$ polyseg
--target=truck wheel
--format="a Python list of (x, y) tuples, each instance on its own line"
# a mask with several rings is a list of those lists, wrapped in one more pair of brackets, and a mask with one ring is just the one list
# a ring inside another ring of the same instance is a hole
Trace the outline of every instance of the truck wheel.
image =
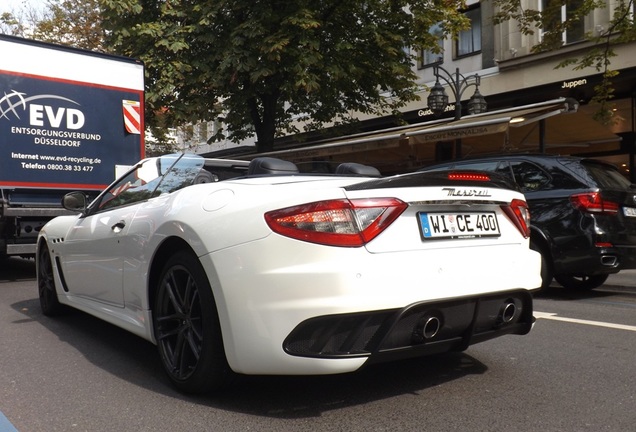
[(43, 314), (47, 316), (53, 316), (58, 315), (63, 312), (63, 307), (59, 302), (55, 288), (52, 264), (48, 247), (44, 243), (39, 249), (37, 259), (37, 273), (38, 291), (40, 304)]
[(541, 279), (542, 277), (541, 290), (543, 291), (549, 289), (551, 283), (553, 278), (552, 265), (548, 253), (544, 251), (541, 247), (534, 242), (530, 242), (530, 248), (536, 252), (540, 253), (541, 257)]
[(605, 274), (599, 275), (556, 275), (555, 278), (557, 282), (566, 288), (584, 291), (593, 289), (599, 287), (605, 283), (609, 276), (610, 275)]
[(218, 389), (225, 384), (230, 374), (230, 370), (226, 360), (217, 309), (208, 279), (196, 256), (185, 251), (180, 251), (173, 255), (164, 266), (154, 304), (153, 317), (154, 332), (162, 365), (172, 383), (181, 391), (187, 393), (204, 393)]

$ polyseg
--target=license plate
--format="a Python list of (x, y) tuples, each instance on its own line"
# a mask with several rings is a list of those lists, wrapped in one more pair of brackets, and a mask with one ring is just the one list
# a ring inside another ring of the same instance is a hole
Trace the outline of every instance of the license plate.
[(627, 207), (623, 207), (623, 211), (625, 216), (630, 217), (636, 217), (636, 208)]
[(425, 239), (444, 239), (475, 238), (500, 236), (500, 232), (496, 216), (494, 212), (472, 212), (450, 213), (437, 212), (433, 213), (423, 213), (418, 213), (422, 237)]

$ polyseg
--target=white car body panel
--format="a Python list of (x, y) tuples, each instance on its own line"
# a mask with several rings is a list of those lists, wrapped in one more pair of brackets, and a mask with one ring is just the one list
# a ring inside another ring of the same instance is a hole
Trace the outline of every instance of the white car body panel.
[[(342, 249), (313, 263), (308, 263), (302, 258), (319, 246), (306, 245), (273, 235), (261, 241), (259, 248), (245, 245), (221, 251), (202, 261), (208, 273), (216, 272), (223, 290), (215, 294), (220, 310), (229, 313), (224, 321), (232, 324), (222, 329), (229, 363), (236, 372), (255, 373), (255, 369), (265, 368), (277, 374), (297, 373), (302, 374), (317, 373), (314, 358), (311, 364), (305, 359), (285, 355), (280, 348), (285, 338), (296, 324), (314, 316), (398, 308), (425, 300), (438, 300), (504, 290), (523, 277), (529, 284), (518, 288), (536, 289), (536, 266), (540, 264), (535, 253), (519, 253), (517, 247), (504, 248), (492, 258), (506, 263), (499, 274), (483, 275), (483, 268), (474, 262), (471, 248), (451, 248), (435, 250), (435, 260), (431, 260), (429, 251), (413, 251), (390, 256), (369, 253), (363, 249)], [(265, 256), (251, 252), (264, 249), (273, 251), (287, 249), (292, 257), (298, 257), (297, 261), (282, 262), (274, 253)], [(280, 355), (270, 359), (260, 353), (275, 351)], [(240, 316), (241, 320), (232, 320), (229, 314)]]
[[(124, 307), (124, 302), (122, 279), (123, 260), (121, 238), (126, 236), (127, 226), (120, 232), (114, 232), (112, 227), (120, 221), (131, 221), (135, 213), (134, 208), (130, 207), (126, 207), (83, 219), (78, 219), (66, 236), (65, 246), (65, 252), (61, 257), (61, 262), (65, 269), (65, 277), (68, 284), (78, 288), (77, 295), (94, 299), (119, 307)], [(101, 274), (100, 278), (91, 278), (94, 273)], [(120, 286), (122, 289), (112, 289)], [(85, 281), (92, 281), (88, 285)]]
[[(501, 209), (496, 211), (502, 236), (463, 240), (423, 240), (418, 232), (417, 211), (427, 202), (446, 208), (453, 202), (447, 188), (437, 186), (350, 190), (343, 188), (370, 179), (355, 177), (290, 176), (244, 178), (191, 186), (134, 204), (85, 216), (64, 216), (51, 221), (41, 231), (40, 240), (47, 243), (52, 260), (63, 268), (66, 290), (58, 267), (54, 266), (54, 278), (59, 302), (89, 313), (156, 343), (153, 331), (148, 281), (155, 253), (167, 239), (178, 238), (184, 241), (198, 258), (209, 280), (217, 307), (227, 361), (234, 372), (249, 374), (319, 374), (351, 372), (365, 364), (367, 357), (319, 358), (290, 355), (283, 348), (284, 341), (299, 323), (316, 317), (403, 308), (417, 303), (465, 298), (510, 290), (533, 290), (541, 285), (539, 254), (529, 249), (528, 242), (509, 221)], [(269, 211), (320, 200), (395, 197), (411, 205), (403, 215), (376, 238), (363, 247), (331, 247), (292, 239), (272, 232), (262, 216)], [(488, 200), (507, 203), (514, 199), (523, 200), (523, 194), (512, 190), (473, 188), (476, 194), (461, 198), (465, 206), (482, 204), (485, 195), (490, 194)], [(122, 229), (111, 228), (121, 220)]]

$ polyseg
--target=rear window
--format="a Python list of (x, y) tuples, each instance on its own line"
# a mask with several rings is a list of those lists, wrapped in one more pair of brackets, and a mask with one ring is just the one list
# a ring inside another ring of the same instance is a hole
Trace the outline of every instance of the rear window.
[(629, 189), (631, 185), (630, 181), (622, 175), (621, 175), (619, 171), (611, 166), (605, 164), (589, 161), (583, 161), (582, 163), (588, 172), (598, 185), (600, 188), (615, 189)]

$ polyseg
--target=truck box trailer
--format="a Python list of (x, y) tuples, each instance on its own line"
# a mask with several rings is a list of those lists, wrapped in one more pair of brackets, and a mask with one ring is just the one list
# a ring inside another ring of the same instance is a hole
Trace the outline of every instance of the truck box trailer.
[(0, 258), (13, 255), (30, 256), (34, 254), (37, 235), (42, 226), (52, 218), (66, 213), (61, 206), (61, 196), (72, 190), (82, 190), (95, 195), (114, 180), (117, 167), (132, 165), (144, 157), (144, 65), (139, 60), (4, 35), (0, 36)]

